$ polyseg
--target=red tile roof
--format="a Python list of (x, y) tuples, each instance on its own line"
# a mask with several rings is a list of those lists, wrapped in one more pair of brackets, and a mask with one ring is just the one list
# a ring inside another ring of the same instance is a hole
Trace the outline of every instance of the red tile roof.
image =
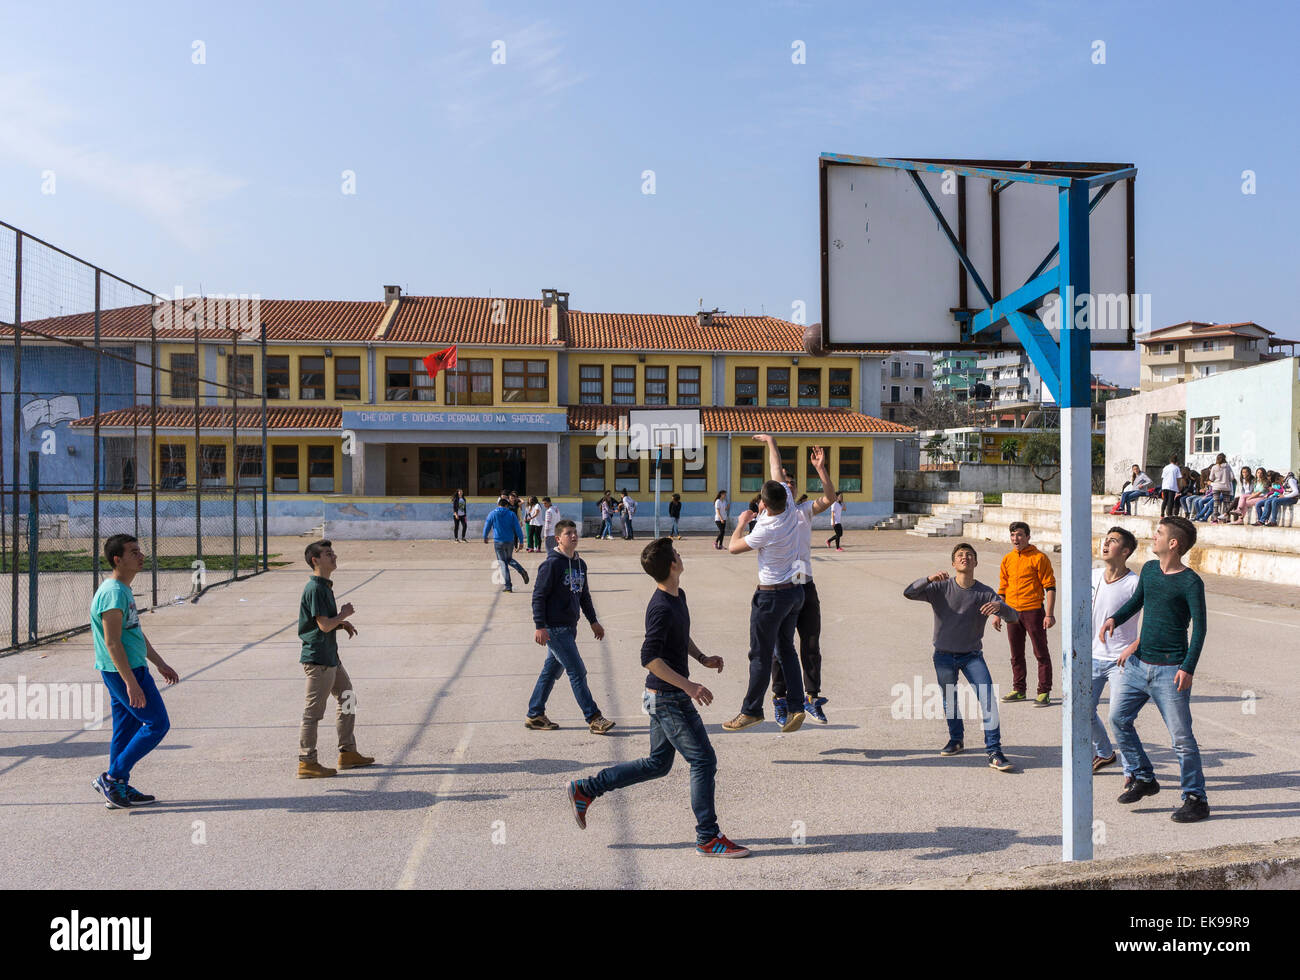
[(504, 298), (405, 296), (401, 298), (398, 311), (384, 338), (384, 342), (399, 343), (500, 345), (505, 346), (546, 346), (563, 347), (563, 341), (551, 342), (548, 337), (547, 314), (540, 300)]
[[(341, 430), (342, 409), (338, 407), (316, 407), (268, 406), (267, 429), (316, 429)], [(100, 413), (100, 427), (132, 428), (136, 426), (147, 429), (150, 425), (151, 407), (146, 404)], [(195, 420), (193, 407), (158, 406), (157, 427), (193, 429)], [(229, 430), (232, 423), (232, 412), (229, 406), (204, 406), (199, 409), (200, 429)], [(260, 430), (262, 422), (261, 406), (240, 406), (238, 423), (241, 430)], [(71, 421), (73, 427), (93, 427), (94, 415)]]
[[(913, 428), (841, 408), (713, 407), (701, 407), (701, 422), (704, 431), (710, 433), (757, 432), (815, 434), (823, 435), (902, 434), (914, 432)], [(580, 405), (568, 407), (568, 426), (571, 431), (599, 431), (602, 426), (617, 427), (620, 418), (625, 418), (628, 411), (647, 408), (641, 406)], [(650, 410), (662, 410), (660, 406), (652, 406)]]
[[(540, 299), (465, 297), (403, 296), (383, 338), (376, 338), (388, 307), (381, 301), (258, 300), (256, 309), (244, 309), (247, 341), (261, 339), (255, 325), (265, 321), (269, 341), (442, 345), (453, 344), (598, 350), (677, 351), (803, 354), (803, 325), (768, 316), (716, 316), (712, 324), (701, 327), (695, 315), (592, 313), (575, 310), (564, 312), (557, 341), (549, 340), (548, 315)], [(192, 340), (196, 311), (210, 321), (230, 322), (234, 316), (219, 298), (197, 309), (193, 298), (181, 301), (182, 311), (174, 314), (170, 303), (160, 307), (158, 337), (165, 341)], [(102, 310), (100, 334), (102, 340), (148, 340), (155, 313), (149, 304)], [(94, 313), (82, 313), (24, 322), (24, 328), (59, 338), (88, 340), (94, 336)], [(204, 327), (200, 321), (200, 340), (230, 341), (230, 330), (224, 326)], [(0, 323), (0, 337), (13, 331)], [(861, 353), (884, 355), (884, 350)]]
[(1147, 343), (1157, 340), (1168, 341), (1172, 339), (1164, 335), (1172, 331), (1180, 331), (1188, 327), (1183, 339), (1200, 338), (1206, 336), (1239, 335), (1235, 328), (1246, 327), (1254, 327), (1271, 337), (1274, 333), (1251, 321), (1231, 323), (1206, 323), (1198, 321), (1184, 321), (1184, 322), (1152, 330), (1138, 337), (1138, 343)]

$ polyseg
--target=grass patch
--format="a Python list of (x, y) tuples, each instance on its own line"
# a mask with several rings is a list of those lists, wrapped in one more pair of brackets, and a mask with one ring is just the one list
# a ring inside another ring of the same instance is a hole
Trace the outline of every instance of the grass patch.
[(1002, 493), (998, 492), (984, 492), (983, 496), (984, 498), (983, 502), (987, 505), (995, 505), (1000, 506), (1002, 502)]
[[(90, 572), (93, 568), (93, 558), (86, 550), (66, 551), (44, 551), (39, 553), (37, 567), (39, 572)], [(158, 567), (160, 571), (191, 571), (197, 556), (193, 554), (158, 556)], [(231, 571), (234, 565), (233, 554), (204, 555), (203, 561), (208, 571)], [(7, 554), (0, 561), (0, 572), (13, 573), (13, 554)], [(251, 570), (255, 563), (253, 555), (240, 555), (240, 572)], [(22, 573), (30, 571), (29, 555), (23, 553), (18, 556), (18, 571)], [(290, 561), (277, 561), (279, 554), (271, 554), (268, 563), (271, 568), (289, 565)], [(147, 556), (145, 567), (141, 574), (150, 574), (153, 562)], [(108, 572), (107, 561), (101, 558), (100, 567), (103, 572)]]

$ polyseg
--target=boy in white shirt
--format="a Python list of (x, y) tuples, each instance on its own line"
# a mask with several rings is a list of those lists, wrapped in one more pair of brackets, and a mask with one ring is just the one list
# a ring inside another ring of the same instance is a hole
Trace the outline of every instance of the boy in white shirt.
[[(1127, 649), (1130, 654), (1136, 648), (1139, 632), (1138, 616), (1117, 627), (1104, 643), (1100, 638), (1101, 627), (1130, 599), (1137, 588), (1139, 577), (1127, 567), (1126, 562), (1136, 552), (1137, 542), (1133, 534), (1121, 527), (1111, 527), (1101, 544), (1101, 556), (1106, 564), (1092, 570), (1092, 617), (1093, 621), (1092, 662), (1092, 738), (1094, 750), (1093, 772), (1115, 763), (1118, 755), (1113, 747), (1104, 724), (1096, 712), (1105, 684), (1110, 683), (1112, 701), (1123, 671), (1118, 659)], [(1126, 788), (1132, 777), (1132, 765), (1126, 760), (1119, 758), (1126, 774)]]
[(634, 533), (632, 520), (636, 510), (637, 504), (633, 498), (625, 493), (622, 499), (623, 509), (623, 532), (625, 540), (634, 540)]
[(549, 497), (544, 497), (542, 502), (545, 508), (542, 519), (542, 534), (546, 553), (548, 557), (556, 550), (556, 525), (562, 518), (559, 508), (553, 505)]
[(750, 681), (739, 715), (721, 726), (728, 731), (738, 731), (763, 721), (763, 705), (770, 678), (774, 648), (779, 656), (787, 687), (787, 703), (794, 707), (781, 731), (796, 732), (805, 719), (803, 681), (793, 638), (805, 596), (798, 572), (800, 515), (793, 496), (781, 481), (782, 465), (773, 436), (760, 433), (753, 438), (768, 445), (770, 479), (762, 485), (760, 513), (753, 533), (745, 534), (752, 512), (747, 509), (740, 517), (729, 543), (729, 552), (734, 555), (753, 550), (758, 553), (758, 586), (750, 606)]
[(840, 543), (843, 531), (842, 524), (842, 515), (844, 510), (843, 493), (837, 493), (831, 506), (831, 516), (833, 537), (827, 539), (827, 548), (832, 547), (832, 540), (836, 551), (843, 551)]
[(1170, 455), (1168, 464), (1163, 468), (1161, 488), (1162, 500), (1162, 517), (1178, 516), (1177, 507), (1175, 501), (1184, 479), (1181, 469), (1177, 464), (1177, 455)]

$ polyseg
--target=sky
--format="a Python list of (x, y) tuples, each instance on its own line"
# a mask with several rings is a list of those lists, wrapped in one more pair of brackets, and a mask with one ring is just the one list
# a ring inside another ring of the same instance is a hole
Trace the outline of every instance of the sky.
[[(969, 8), (872, 2), (426, 3), (20, 4), (0, 1), (0, 219), (160, 293), (255, 293), (265, 298), (380, 299), (386, 282), (415, 294), (538, 297), (545, 286), (569, 291), (575, 310), (687, 314), (703, 307), (792, 318), (801, 302), (810, 322), (820, 318), (817, 156), (824, 151), (875, 156), (1122, 161), (1136, 164), (1137, 291), (1151, 295), (1152, 323), (1254, 320), (1284, 338), (1300, 339), (1285, 284), (1296, 280), (1289, 241), (1300, 222), (1296, 109), (1298, 4), (1284, 3), (1013, 2)], [(1137, 383), (1137, 354), (1096, 354), (1094, 368), (1122, 383)]]

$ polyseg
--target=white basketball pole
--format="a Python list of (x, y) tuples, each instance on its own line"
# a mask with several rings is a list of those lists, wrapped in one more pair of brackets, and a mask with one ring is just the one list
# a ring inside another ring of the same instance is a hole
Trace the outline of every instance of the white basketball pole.
[(1094, 309), (1090, 300), (1088, 185), (1082, 179), (1059, 191), (1061, 316), (1059, 377), (1061, 416), (1062, 555), (1059, 588), (1060, 633), (1062, 650), (1062, 857), (1063, 861), (1092, 860), (1093, 794), (1091, 731), (1092, 644), (1091, 590), (1092, 536), (1091, 479), (1091, 317)]
[(659, 536), (659, 513), (661, 478), (661, 465), (663, 453), (663, 447), (662, 444), (657, 447), (656, 454), (655, 479), (654, 530), (654, 536), (657, 540)]

